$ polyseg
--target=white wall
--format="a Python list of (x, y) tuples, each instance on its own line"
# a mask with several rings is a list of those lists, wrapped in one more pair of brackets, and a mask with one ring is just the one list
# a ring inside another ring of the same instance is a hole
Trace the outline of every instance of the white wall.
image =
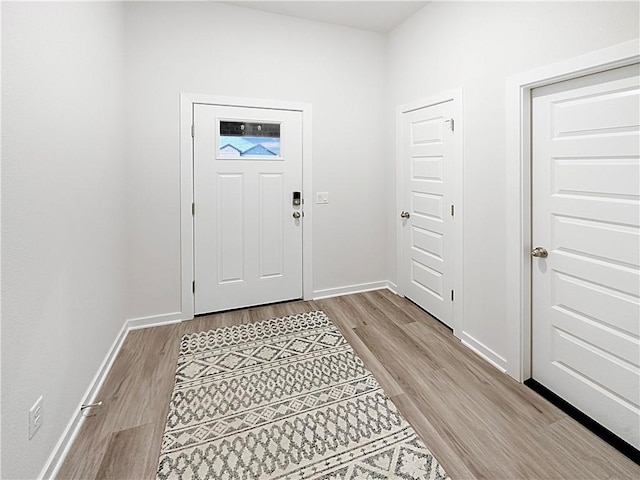
[(313, 241), (314, 290), (319, 290), (387, 279), (387, 224), (380, 212), (387, 210), (389, 179), (385, 177), (383, 121), (386, 78), (385, 36), (379, 34), (302, 20), (211, 2), (141, 2), (126, 4), (126, 42), (128, 160), (131, 195), (129, 199), (129, 287), (128, 318), (136, 318), (180, 312), (180, 257), (179, 94), (183, 92), (295, 101), (313, 103), (313, 191), (329, 191), (330, 204), (314, 208)]
[[(506, 224), (505, 187), (506, 163), (505, 152), (505, 84), (509, 76), (541, 66), (633, 39), (640, 35), (638, 2), (588, 2), (521, 2), (432, 2), (389, 35), (388, 53), (390, 78), (388, 88), (389, 112), (398, 105), (456, 87), (464, 88), (464, 199), (464, 324), (462, 330), (467, 337), (484, 345), (483, 353), (507, 370), (516, 359), (510, 358), (506, 335), (508, 322), (519, 320), (506, 318), (505, 252), (508, 229), (512, 232), (515, 226)], [(395, 253), (395, 236), (389, 236), (389, 243)], [(395, 231), (395, 223), (389, 226), (390, 233)], [(389, 168), (389, 176), (394, 175), (394, 170)], [(395, 273), (395, 263), (389, 267)]]
[[(124, 212), (123, 46), (122, 5), (114, 3), (77, 2), (61, 3), (2, 2), (2, 395), (2, 478), (36, 478), (76, 409), (124, 321)], [(43, 394), (43, 425), (32, 440), (28, 440), (28, 409)]]

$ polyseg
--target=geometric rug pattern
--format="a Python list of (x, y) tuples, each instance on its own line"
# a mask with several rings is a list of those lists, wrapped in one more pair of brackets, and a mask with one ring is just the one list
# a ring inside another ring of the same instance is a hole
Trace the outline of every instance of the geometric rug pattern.
[(236, 479), (320, 479), (326, 480), (385, 479), (418, 479), (445, 480), (448, 476), (387, 396), (339, 331), (322, 311), (318, 311), (185, 335), (182, 339), (172, 395), (157, 471), (157, 479), (231, 480)]

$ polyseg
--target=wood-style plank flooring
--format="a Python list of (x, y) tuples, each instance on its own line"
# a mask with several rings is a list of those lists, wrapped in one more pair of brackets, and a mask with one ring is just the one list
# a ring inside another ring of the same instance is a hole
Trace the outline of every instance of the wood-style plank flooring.
[(180, 339), (182, 334), (322, 309), (336, 325), (452, 478), (515, 479), (640, 479), (640, 467), (635, 464), (531, 390), (498, 371), (460, 343), (448, 329), (412, 303), (385, 290), (308, 302), (293, 302), (209, 315), (181, 323), (130, 332), (97, 398), (104, 403), (84, 423), (57, 477), (61, 479), (154, 479), (174, 378)]

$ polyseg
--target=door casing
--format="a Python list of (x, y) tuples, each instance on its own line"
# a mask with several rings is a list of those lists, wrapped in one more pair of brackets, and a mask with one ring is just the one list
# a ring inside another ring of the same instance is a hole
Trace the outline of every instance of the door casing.
[[(405, 113), (447, 102), (452, 101), (455, 134), (453, 141), (453, 197), (455, 208), (453, 227), (453, 267), (455, 299), (453, 306), (453, 317), (452, 321), (454, 334), (472, 349), (478, 351), (472, 339), (466, 339), (463, 327), (463, 250), (463, 138), (464, 131), (463, 112), (463, 88), (457, 88), (401, 105), (396, 108), (396, 208), (394, 214), (394, 219), (396, 227), (396, 268), (397, 290), (400, 295), (404, 295), (405, 290), (401, 273), (402, 251), (402, 227), (399, 216), (401, 211), (409, 208), (403, 205), (403, 182), (404, 168), (402, 160), (402, 117)], [(487, 360), (492, 361), (482, 352), (478, 352)]]
[(507, 255), (506, 260), (507, 343), (509, 349), (507, 353), (507, 373), (521, 383), (531, 377), (531, 330), (532, 326), (531, 305), (531, 213), (531, 91), (535, 88), (640, 62), (639, 39), (617, 45), (519, 74), (508, 79), (506, 87), (507, 98), (506, 113), (506, 151), (507, 155), (506, 184)]
[(201, 104), (297, 111), (302, 112), (302, 152), (304, 219), (302, 223), (303, 233), (303, 300), (311, 300), (313, 289), (312, 280), (312, 232), (313, 204), (311, 200), (312, 185), (311, 104), (285, 101), (218, 96), (194, 93), (181, 93), (180, 98), (180, 148), (181, 190), (180, 194), (181, 252), (181, 320), (194, 318), (194, 297), (192, 289), (194, 278), (194, 225), (192, 213), (192, 205), (194, 201), (193, 168), (193, 143), (192, 139), (193, 109), (194, 104)]

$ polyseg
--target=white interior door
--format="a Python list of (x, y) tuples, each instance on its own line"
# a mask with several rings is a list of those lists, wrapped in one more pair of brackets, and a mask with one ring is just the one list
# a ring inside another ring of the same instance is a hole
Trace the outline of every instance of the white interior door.
[(401, 118), (402, 192), (404, 210), (401, 215), (402, 229), (401, 263), (402, 293), (449, 327), (453, 327), (453, 222), (452, 213), (454, 181), (452, 101), (443, 103), (403, 113)]
[[(298, 298), (302, 298), (302, 112), (292, 111), (196, 104), (194, 110), (194, 190), (195, 314), (204, 313)], [(300, 204), (296, 204), (294, 191), (299, 193)]]
[(536, 380), (635, 447), (640, 449), (640, 273), (640, 183), (639, 144), (640, 108), (638, 64), (536, 89), (532, 93), (532, 245), (548, 251), (538, 251), (532, 262), (532, 376)]

